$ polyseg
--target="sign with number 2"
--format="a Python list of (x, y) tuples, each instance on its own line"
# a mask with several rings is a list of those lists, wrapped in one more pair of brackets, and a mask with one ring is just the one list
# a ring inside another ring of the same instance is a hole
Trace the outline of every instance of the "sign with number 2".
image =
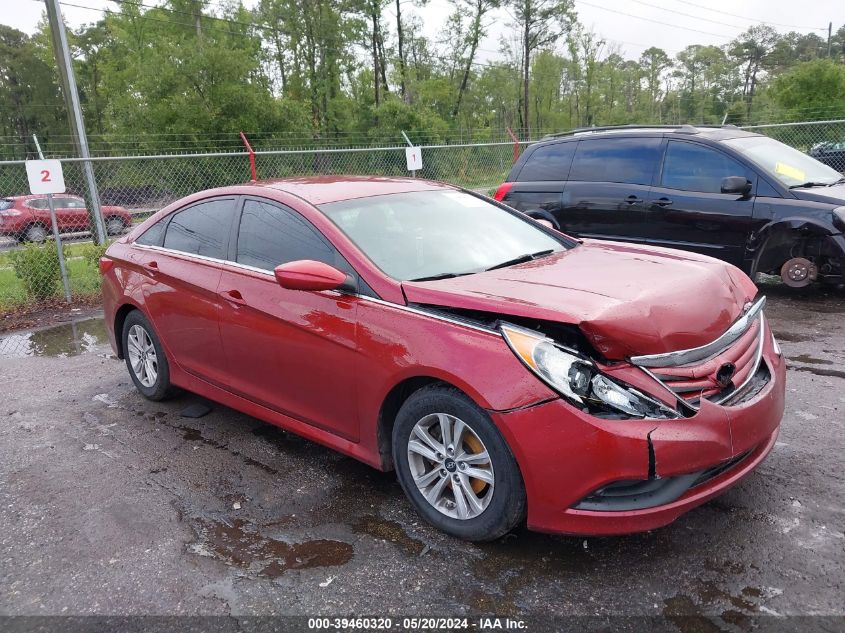
[(51, 194), (64, 193), (66, 190), (60, 161), (51, 159), (49, 160), (34, 160), (26, 161), (26, 169), (30, 190), (32, 194)]

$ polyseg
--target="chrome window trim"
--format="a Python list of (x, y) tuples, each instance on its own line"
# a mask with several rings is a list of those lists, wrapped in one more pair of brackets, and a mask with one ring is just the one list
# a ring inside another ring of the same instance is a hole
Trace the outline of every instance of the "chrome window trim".
[(741, 317), (730, 326), (723, 334), (713, 341), (700, 347), (658, 354), (635, 356), (629, 358), (631, 363), (642, 368), (655, 367), (676, 367), (704, 360), (719, 353), (743, 335), (761, 312), (766, 302), (766, 297), (762, 297)]
[[(722, 397), (708, 401), (718, 405), (725, 403), (736, 398), (746, 389), (753, 379), (760, 367), (765, 340), (765, 318), (760, 312), (760, 331), (757, 338), (757, 348), (752, 369), (745, 381), (728, 394)], [(642, 370), (664, 388), (681, 404), (695, 411), (700, 410), (700, 399), (695, 403), (686, 400), (681, 396), (675, 392), (663, 381), (646, 367), (640, 366)]]
[[(477, 325), (431, 312), (356, 293), (344, 293), (332, 290), (325, 292), (340, 296), (349, 296), (374, 303), (461, 326), (501, 337), (501, 333), (498, 330)], [(132, 246), (136, 248), (169, 254), (180, 255), (190, 259), (194, 258), (203, 261), (228, 265), (266, 275), (272, 278), (276, 277), (273, 272), (227, 260), (189, 253), (159, 246), (138, 244), (132, 241)]]

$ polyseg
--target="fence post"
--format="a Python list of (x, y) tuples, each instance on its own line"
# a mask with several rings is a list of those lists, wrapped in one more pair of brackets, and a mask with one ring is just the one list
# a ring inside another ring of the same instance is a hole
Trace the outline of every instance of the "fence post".
[(507, 127), (506, 130), (508, 134), (514, 143), (513, 159), (514, 164), (518, 159), (520, 155), (520, 147), (519, 140), (512, 131), (510, 127)]
[[(68, 278), (60, 233), (58, 229), (54, 203), (53, 194), (47, 194), (48, 203), (50, 214), (52, 230), (53, 235), (56, 245), (61, 275), (66, 302), (71, 303), (71, 297)], [(37, 138), (33, 133), (33, 140), (37, 150), (40, 159), (43, 160), (44, 156)]]
[(248, 152), (250, 166), (251, 178), (251, 182), (253, 183), (257, 182), (257, 174), (256, 165), (255, 154), (243, 131), (241, 131), (240, 136)]

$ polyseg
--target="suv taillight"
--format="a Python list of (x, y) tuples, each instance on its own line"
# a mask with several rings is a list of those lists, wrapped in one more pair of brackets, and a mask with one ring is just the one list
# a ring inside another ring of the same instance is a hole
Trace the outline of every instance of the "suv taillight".
[(505, 182), (498, 187), (493, 196), (495, 200), (500, 201), (504, 200), (513, 185), (513, 182)]

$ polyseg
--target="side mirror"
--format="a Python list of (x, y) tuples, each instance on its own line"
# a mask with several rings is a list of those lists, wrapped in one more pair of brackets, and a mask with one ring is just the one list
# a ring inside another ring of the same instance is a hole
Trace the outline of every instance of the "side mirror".
[(311, 260), (299, 260), (277, 266), (274, 270), (275, 277), (280, 286), (287, 289), (309, 291), (320, 291), (337, 289), (346, 282), (347, 275), (339, 270), (325, 263)]
[(752, 188), (752, 183), (747, 178), (740, 176), (730, 176), (722, 179), (721, 184), (721, 193), (728, 194), (734, 194), (742, 196), (745, 196), (749, 194)]

